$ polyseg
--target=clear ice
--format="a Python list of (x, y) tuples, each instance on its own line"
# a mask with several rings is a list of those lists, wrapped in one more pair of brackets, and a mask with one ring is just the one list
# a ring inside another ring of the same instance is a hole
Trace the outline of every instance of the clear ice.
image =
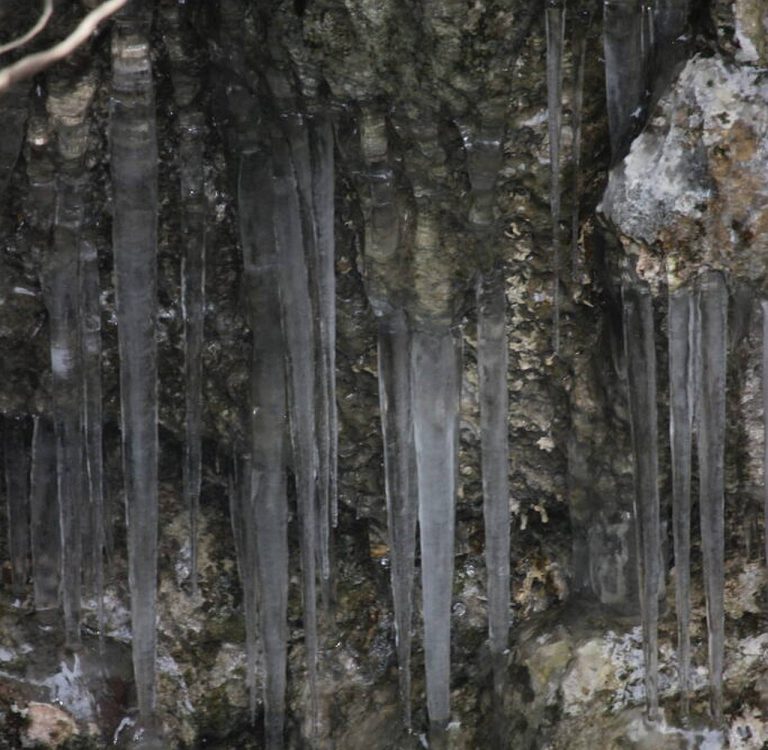
[(454, 541), (458, 440), (458, 424), (461, 383), (461, 342), (448, 327), (437, 327), (413, 331), (411, 356), (412, 404), (418, 487), (422, 590), (427, 706), (430, 724), (430, 735), (440, 739), (450, 721), (450, 644), (452, 591), (454, 563)]
[(132, 651), (140, 723), (147, 738), (153, 736), (155, 723), (156, 599), (158, 518), (158, 426), (156, 329), (157, 289), (158, 156), (153, 75), (148, 37), (149, 20), (140, 5), (129, 6), (113, 27), (112, 50), (112, 99), (110, 116), (111, 172), (114, 196), (112, 239), (114, 252), (117, 308), (124, 483), (127, 523), (132, 629)]
[(626, 285), (622, 290), (624, 330), (630, 418), (634, 464), (635, 506), (635, 521), (638, 546), (639, 577), (647, 710), (650, 721), (658, 720), (658, 603), (661, 572), (660, 528), (656, 367), (653, 306), (650, 290), (645, 284)]
[(670, 434), (672, 477), (673, 526), (674, 542), (676, 602), (678, 642), (678, 664), (682, 712), (685, 717), (688, 713), (690, 681), (690, 589), (691, 519), (691, 469), (693, 422), (695, 397), (695, 337), (697, 308), (695, 290), (686, 286), (669, 291), (668, 311)]
[(723, 274), (709, 270), (699, 278), (698, 315), (698, 391), (696, 405), (700, 519), (708, 636), (708, 655), (711, 715), (716, 725), (723, 722), (724, 599), (724, 462), (727, 324), (728, 295)]

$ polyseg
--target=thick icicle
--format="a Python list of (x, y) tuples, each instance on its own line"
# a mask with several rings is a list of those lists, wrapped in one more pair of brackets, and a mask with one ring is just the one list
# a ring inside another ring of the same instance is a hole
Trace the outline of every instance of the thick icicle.
[[(249, 488), (243, 511), (251, 517), (243, 528), (253, 529), (254, 536), (246, 542), (255, 552), (255, 568), (243, 574), (257, 579), (260, 598), (259, 619), (265, 671), (264, 702), (266, 746), (268, 750), (278, 750), (283, 747), (287, 656), (287, 608), (289, 555), (287, 533), (287, 501), (285, 445), (286, 423), (284, 349), (278, 289), (280, 277), (273, 221), (272, 164), (263, 154), (246, 153), (241, 158), (238, 188), (238, 203), (240, 234), (243, 251), (250, 322), (253, 333), (250, 391), (250, 475), (244, 485)], [(251, 710), (255, 712), (255, 696), (252, 683)]]
[(8, 520), (8, 547), (11, 560), (13, 592), (16, 597), (24, 597), (29, 576), (30, 536), (28, 494), (28, 432), (26, 422), (21, 418), (6, 417), (3, 422), (3, 451)]
[(695, 394), (695, 342), (694, 338), (696, 309), (694, 292), (687, 286), (669, 292), (668, 320), (670, 411), (670, 436), (673, 489), (673, 518), (676, 600), (678, 635), (678, 663), (682, 714), (688, 716), (690, 676), (690, 618), (691, 472), (693, 413)]
[(149, 18), (139, 3), (130, 7), (136, 15), (125, 14), (115, 23), (112, 48), (113, 96), (110, 121), (111, 171), (114, 192), (113, 237), (116, 283), (124, 477), (127, 521), (133, 640), (132, 650), (140, 723), (149, 742), (153, 741), (155, 718), (156, 599), (158, 511), (157, 470), (158, 448), (157, 420), (156, 289), (157, 239), (157, 167), (158, 161), (153, 83), (149, 44), (146, 36)]
[(724, 464), (727, 315), (728, 296), (724, 278), (720, 272), (706, 272), (699, 280), (699, 345), (697, 359), (699, 370), (696, 413), (702, 548), (708, 631), (708, 655), (711, 711), (713, 720), (719, 725), (723, 719), (723, 691), (722, 687), (724, 644)]
[(184, 254), (182, 262), (182, 304), (184, 324), (185, 356), (185, 441), (183, 471), (184, 496), (190, 516), (190, 574), (193, 594), (197, 594), (197, 531), (200, 495), (202, 458), (201, 449), (202, 401), (202, 353), (204, 333), (205, 266), (205, 200), (203, 192), (203, 118), (200, 112), (184, 112), (179, 117), (181, 130), (180, 157), (182, 216), (182, 234), (184, 242)]
[(459, 341), (447, 326), (414, 331), (412, 341), (412, 377), (414, 441), (416, 454), (420, 536), (427, 704), (430, 723), (430, 736), (439, 747), (450, 718), (450, 632), (454, 553), (455, 501), (457, 469), (458, 428), (461, 376), (461, 347)]
[(313, 313), (309, 287), (309, 279), (304, 250), (299, 193), (288, 146), (280, 135), (273, 137), (274, 205), (274, 221), (277, 250), (280, 257), (279, 271), (282, 324), (286, 349), (288, 406), (300, 525), (300, 542), (303, 577), (303, 608), (312, 731), (317, 733), (319, 718), (317, 675), (318, 650), (316, 589), (317, 529), (316, 485), (318, 473), (318, 460), (316, 439), (315, 390), (316, 382), (312, 318)]
[(485, 536), (485, 553), (487, 573), (490, 648), (494, 669), (494, 692), (498, 698), (502, 695), (506, 677), (505, 654), (508, 647), (510, 592), (510, 537), (508, 431), (507, 426), (508, 404), (507, 370), (508, 350), (505, 320), (506, 303), (503, 273), (499, 270), (482, 278), (478, 287), (478, 357)]
[(577, 19), (576, 30), (574, 37), (573, 68), (573, 85), (571, 106), (572, 156), (573, 171), (571, 227), (571, 271), (573, 280), (577, 282), (581, 280), (584, 272), (582, 259), (579, 253), (579, 234), (582, 187), (581, 160), (583, 120), (584, 81), (586, 64), (587, 34), (590, 18), (588, 11), (582, 11)]
[(604, 0), (604, 44), (607, 105), (612, 161), (616, 162), (625, 154), (640, 118), (644, 103), (646, 62), (644, 53), (643, 30), (643, 0)]
[(384, 449), (385, 484), (391, 559), (391, 579), (395, 617), (395, 628), (400, 694), (404, 723), (409, 729), (411, 724), (411, 654), (417, 513), (418, 505), (413, 430), (411, 414), (411, 367), (410, 362), (411, 334), (405, 313), (401, 310), (395, 310), (389, 315), (379, 319), (378, 334), (378, 359), (379, 393)]
[(648, 718), (654, 722), (658, 717), (658, 603), (660, 572), (660, 522), (659, 515), (656, 362), (652, 300), (648, 286), (633, 285), (623, 288), (624, 332), (627, 367), (630, 416), (634, 462), (635, 504), (635, 522), (637, 531), (641, 611), (645, 668), (645, 683)]
[(90, 541), (95, 593), (97, 601), (98, 633), (103, 635), (103, 558), (105, 545), (103, 471), (102, 426), (101, 337), (100, 284), (96, 246), (86, 240), (81, 240), (79, 245), (81, 278), (80, 296), (84, 391), (83, 396), (83, 419), (89, 504), (91, 519), (89, 526), (92, 534)]
[(563, 73), (562, 66), (565, 20), (565, 3), (553, 0), (546, 6), (547, 79), (548, 125), (550, 169), (550, 205), (552, 230), (553, 284), (553, 346), (555, 353), (559, 353), (560, 341), (560, 271), (561, 251), (560, 244), (561, 190), (560, 171)]
[(34, 599), (36, 611), (58, 608), (60, 573), (60, 525), (56, 475), (56, 449), (52, 421), (46, 416), (36, 416), (34, 425), (30, 479), (30, 522)]
[(768, 300), (761, 300), (762, 320), (762, 388), (764, 435), (763, 471), (764, 493), (764, 532), (765, 563), (768, 568)]
[(317, 257), (315, 270), (318, 299), (319, 345), (321, 357), (321, 418), (318, 423), (327, 476), (321, 473), (321, 481), (326, 483), (328, 489), (320, 489), (328, 495), (324, 512), (330, 513), (331, 525), (336, 527), (338, 518), (337, 464), (338, 460), (338, 423), (336, 405), (335, 345), (336, 337), (335, 278), (335, 214), (334, 137), (332, 124), (328, 116), (316, 116), (311, 131), (312, 178), (313, 201), (316, 224), (316, 247)]
[(654, 58), (654, 96), (661, 95), (677, 71), (677, 66), (684, 56), (686, 38), (685, 36), (688, 20), (690, 0), (655, 0), (652, 6), (652, 14)]
[(368, 169), (361, 194), (365, 210), (365, 258), (367, 293), (378, 322), (378, 358), (379, 400), (383, 440), (387, 520), (391, 562), (390, 573), (393, 600), (400, 697), (403, 723), (409, 730), (411, 726), (411, 649), (413, 629), (416, 535), (418, 504), (411, 404), (411, 330), (406, 313), (387, 282), (393, 277), (386, 271), (397, 263), (400, 246), (400, 216), (398, 211), (394, 172), (389, 165), (386, 121), (381, 113), (370, 111), (361, 120), (361, 145)]
[(61, 530), (61, 590), (67, 643), (76, 647), (80, 640), (80, 621), (83, 515), (87, 509), (83, 502), (83, 492), (86, 487), (84, 473), (84, 448), (82, 428), (82, 358), (79, 319), (79, 239), (84, 208), (81, 183), (62, 177), (58, 180), (54, 227), (53, 248), (45, 260), (45, 294), (49, 317), (54, 426), (56, 445), (59, 505)]

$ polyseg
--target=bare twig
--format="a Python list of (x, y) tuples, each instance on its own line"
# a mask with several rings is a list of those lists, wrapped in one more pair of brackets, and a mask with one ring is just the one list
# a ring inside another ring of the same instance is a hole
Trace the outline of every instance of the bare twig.
[(40, 16), (32, 28), (22, 36), (12, 40), (4, 45), (0, 45), (0, 54), (4, 54), (29, 42), (43, 30), (47, 24), (53, 12), (53, 0), (44, 0)]
[(74, 50), (88, 39), (100, 23), (110, 17), (124, 6), (129, 0), (108, 0), (93, 10), (85, 17), (71, 34), (63, 40), (49, 49), (27, 56), (10, 66), (0, 70), (0, 93), (8, 89), (12, 84), (32, 76), (71, 54)]

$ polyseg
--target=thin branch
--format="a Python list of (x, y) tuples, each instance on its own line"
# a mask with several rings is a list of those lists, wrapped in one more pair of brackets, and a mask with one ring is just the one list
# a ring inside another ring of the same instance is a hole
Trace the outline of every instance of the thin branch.
[(0, 54), (4, 54), (26, 44), (39, 34), (45, 28), (49, 21), (53, 12), (53, 0), (44, 0), (40, 16), (33, 27), (25, 34), (3, 45), (0, 45)]
[(69, 55), (92, 35), (100, 23), (110, 17), (124, 6), (129, 0), (108, 0), (90, 12), (70, 35), (54, 46), (46, 50), (27, 56), (10, 66), (0, 70), (0, 94), (16, 82), (33, 76), (37, 73)]

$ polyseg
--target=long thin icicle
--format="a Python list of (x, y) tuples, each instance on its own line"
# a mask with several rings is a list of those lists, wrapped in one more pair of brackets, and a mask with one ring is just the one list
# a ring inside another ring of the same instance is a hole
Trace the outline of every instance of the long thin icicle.
[(461, 379), (461, 346), (450, 329), (441, 327), (433, 330), (415, 330), (412, 340), (412, 367), (413, 417), (419, 503), (419, 514), (427, 705), (430, 723), (430, 745), (439, 747), (444, 743), (445, 730), (450, 719), (450, 629), (454, 555), (454, 541), (458, 438), (458, 421)]
[[(244, 527), (254, 531), (254, 537), (246, 542), (255, 552), (255, 569), (243, 574), (257, 579), (260, 598), (259, 619), (265, 671), (264, 700), (266, 750), (280, 750), (283, 746), (287, 656), (287, 610), (289, 554), (287, 532), (287, 500), (285, 444), (286, 422), (284, 346), (280, 315), (280, 298), (278, 292), (280, 276), (273, 221), (272, 165), (269, 158), (257, 153), (248, 153), (241, 157), (238, 187), (239, 226), (244, 259), (250, 320), (253, 337), (250, 396), (250, 475), (246, 484), (249, 489), (245, 509), (252, 519)], [(252, 718), (255, 712), (255, 694), (251, 695)]]
[(508, 349), (506, 330), (504, 273), (498, 270), (482, 278), (478, 287), (478, 357), (485, 536), (485, 553), (488, 583), (489, 639), (494, 671), (494, 694), (500, 699), (504, 690), (506, 671), (505, 667), (509, 633), (510, 579), (510, 535), (508, 431), (507, 425), (508, 403), (507, 369)]
[(633, 285), (623, 288), (624, 331), (627, 365), (630, 417), (634, 460), (635, 516), (638, 544), (640, 594), (647, 708), (649, 720), (654, 721), (658, 718), (658, 603), (660, 572), (660, 533), (658, 475), (658, 451), (656, 365), (652, 300), (648, 286)]
[(103, 607), (103, 558), (105, 545), (102, 428), (101, 334), (100, 285), (97, 250), (91, 242), (80, 239), (80, 299), (84, 389), (83, 400), (83, 419), (89, 504), (91, 519), (90, 525), (92, 536), (90, 540), (99, 634), (103, 635), (104, 612)]
[(24, 420), (20, 418), (6, 417), (3, 422), (3, 446), (5, 481), (8, 517), (8, 546), (11, 559), (13, 590), (14, 595), (23, 598), (25, 594), (30, 571), (29, 560), (30, 550), (28, 488), (27, 474), (28, 470), (28, 441), (27, 428)]
[(182, 217), (182, 234), (184, 241), (184, 256), (182, 262), (182, 304), (184, 324), (185, 358), (185, 437), (183, 472), (183, 483), (185, 500), (190, 516), (190, 573), (193, 595), (198, 593), (198, 562), (197, 543), (202, 461), (201, 444), (202, 414), (202, 352), (204, 336), (205, 272), (205, 200), (203, 190), (203, 118), (200, 112), (185, 112), (180, 115), (180, 158)]
[(53, 248), (46, 260), (45, 285), (50, 332), (54, 428), (56, 444), (58, 487), (61, 533), (61, 586), (67, 644), (74, 647), (80, 643), (80, 620), (82, 557), (82, 525), (87, 508), (83, 502), (84, 478), (84, 448), (82, 428), (82, 361), (79, 320), (79, 239), (84, 208), (81, 184), (61, 178), (57, 185)]
[(280, 292), (283, 330), (286, 350), (288, 403), (300, 525), (300, 542), (303, 578), (303, 608), (308, 679), (310, 694), (310, 716), (313, 734), (319, 730), (319, 702), (317, 680), (318, 652), (316, 585), (317, 529), (316, 485), (318, 474), (315, 403), (315, 344), (313, 338), (313, 312), (309, 288), (309, 277), (304, 251), (299, 194), (290, 151), (282, 136), (272, 138), (274, 182), (274, 222), (277, 247), (280, 258)]
[(30, 528), (35, 609), (39, 611), (54, 609), (59, 603), (60, 559), (61, 540), (56, 475), (56, 454), (53, 424), (47, 416), (36, 416), (34, 425), (30, 479)]
[(698, 396), (696, 409), (699, 476), (699, 496), (703, 561), (708, 633), (708, 653), (711, 715), (716, 724), (721, 724), (723, 719), (724, 597), (724, 462), (727, 317), (728, 294), (723, 276), (720, 272), (707, 272), (699, 279), (699, 299)]
[(397, 310), (379, 320), (378, 347), (379, 397), (381, 414), (384, 450), (385, 484), (391, 557), (391, 580), (395, 618), (395, 629), (400, 695), (405, 727), (411, 728), (411, 654), (416, 536), (418, 506), (411, 399), (411, 334), (405, 313), (401, 310)]
[(548, 123), (550, 170), (550, 205), (552, 230), (553, 280), (553, 347), (556, 354), (560, 351), (560, 275), (561, 249), (560, 244), (561, 192), (560, 172), (563, 74), (562, 64), (565, 22), (565, 3), (554, 0), (546, 6), (547, 79)]
[(124, 481), (128, 532), (129, 572), (133, 637), (132, 646), (140, 725), (150, 743), (155, 730), (156, 592), (158, 516), (157, 462), (158, 458), (157, 399), (156, 307), (157, 221), (158, 203), (157, 186), (158, 160), (153, 80), (149, 45), (146, 37), (148, 17), (137, 4), (135, 18), (127, 14), (114, 26), (112, 51), (113, 97), (110, 122), (111, 170), (114, 198), (113, 228), (119, 349)]
[(670, 436), (673, 489), (673, 519), (677, 624), (678, 630), (678, 661), (682, 715), (687, 718), (689, 707), (690, 673), (690, 618), (691, 470), (693, 414), (695, 395), (695, 341), (694, 337), (696, 308), (694, 291), (689, 287), (683, 287), (669, 292), (668, 318), (670, 411)]
[(314, 211), (316, 219), (316, 243), (317, 257), (315, 282), (318, 292), (319, 346), (321, 354), (322, 417), (317, 428), (326, 435), (324, 446), (326, 454), (328, 507), (323, 511), (330, 513), (331, 526), (336, 527), (338, 520), (338, 501), (337, 474), (338, 452), (338, 422), (336, 405), (335, 343), (336, 339), (335, 278), (335, 209), (334, 136), (331, 120), (326, 116), (319, 116), (314, 119), (310, 139), (313, 178), (312, 182)]
[(330, 408), (328, 397), (327, 370), (325, 366), (321, 332), (323, 313), (317, 281), (319, 268), (318, 237), (318, 228), (313, 191), (313, 173), (308, 122), (302, 115), (292, 114), (285, 117), (292, 163), (298, 192), (309, 300), (312, 312), (306, 323), (310, 328), (309, 342), (312, 347), (303, 356), (313, 356), (315, 399), (314, 413), (317, 466), (316, 511), (317, 559), (323, 584), (323, 599), (328, 605), (330, 597), (330, 533), (331, 519), (329, 485), (330, 472), (329, 457), (330, 437), (328, 427)]

